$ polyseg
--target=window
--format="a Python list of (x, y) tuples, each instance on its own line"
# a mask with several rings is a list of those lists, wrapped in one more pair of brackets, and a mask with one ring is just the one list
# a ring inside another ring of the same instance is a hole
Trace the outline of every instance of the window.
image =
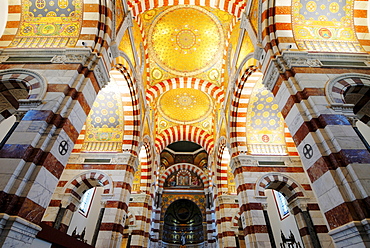
[(277, 191), (273, 190), (273, 193), (274, 197), (278, 210), (281, 220), (289, 216), (289, 209), (287, 201), (284, 196), (284, 195)]
[(89, 212), (92, 200), (95, 193), (95, 188), (90, 188), (92, 189), (87, 190), (84, 194), (81, 200), (81, 202), (79, 208), (79, 212), (86, 217), (87, 217), (88, 213)]

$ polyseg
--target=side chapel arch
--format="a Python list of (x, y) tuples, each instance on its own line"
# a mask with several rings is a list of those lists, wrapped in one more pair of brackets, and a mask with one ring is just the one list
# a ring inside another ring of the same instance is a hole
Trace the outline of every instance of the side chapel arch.
[(209, 187), (209, 180), (208, 178), (200, 168), (194, 165), (186, 163), (180, 163), (182, 164), (177, 164), (173, 165), (166, 169), (160, 177), (158, 186), (163, 189), (164, 183), (166, 180), (173, 172), (181, 170), (187, 170), (195, 173), (202, 181), (205, 189)]
[(265, 189), (273, 189), (278, 191), (284, 194), (287, 199), (288, 203), (289, 203), (298, 197), (306, 197), (306, 193), (302, 186), (289, 176), (279, 173), (268, 173), (263, 176), (256, 182), (255, 195), (258, 197), (265, 196)]

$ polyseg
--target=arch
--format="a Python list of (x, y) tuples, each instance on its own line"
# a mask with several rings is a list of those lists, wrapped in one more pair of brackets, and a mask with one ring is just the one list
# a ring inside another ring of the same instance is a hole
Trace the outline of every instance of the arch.
[(291, 5), (291, 1), (278, 0), (276, 1), (268, 1), (266, 4), (261, 1), (260, 8), (265, 7), (259, 12), (262, 13), (260, 23), (262, 32), (261, 33), (261, 39), (265, 45), (264, 49), (272, 50), (271, 52), (274, 54), (280, 54), (280, 52), (288, 47), (295, 49), (297, 48), (293, 34), (292, 26), (287, 24), (292, 18), (290, 13)]
[(184, 77), (179, 78), (174, 78), (162, 81), (149, 88), (146, 92), (146, 97), (148, 102), (152, 102), (156, 99), (162, 94), (172, 89), (181, 88), (191, 88), (201, 90), (209, 95), (218, 102), (224, 102), (224, 93), (222, 88), (217, 86), (214, 84), (201, 79)]
[(127, 1), (129, 6), (133, 12), (133, 16), (137, 16), (142, 13), (146, 11), (151, 9), (156, 8), (167, 6), (180, 5), (198, 5), (204, 7), (210, 7), (219, 9), (229, 13), (239, 18), (247, 5), (247, 2), (242, 0), (229, 1), (227, 2), (213, 0), (207, 1), (198, 1), (192, 0), (188, 1), (182, 0), (170, 0), (166, 2), (157, 0), (141, 1), (131, 1)]
[(180, 170), (184, 169), (187, 170), (194, 172), (196, 175), (200, 177), (203, 182), (204, 188), (205, 189), (209, 187), (209, 180), (208, 178), (200, 168), (194, 165), (186, 163), (180, 163), (171, 166), (164, 171), (162, 175), (161, 174), (159, 178), (159, 182), (158, 186), (163, 189), (164, 183), (168, 177), (169, 176), (174, 172)]
[(289, 203), (298, 197), (305, 197), (306, 194), (303, 188), (300, 184), (290, 177), (281, 173), (270, 173), (263, 176), (256, 182), (255, 191), (255, 196), (260, 197), (265, 195), (265, 189), (273, 189), (278, 191), (284, 194), (288, 202)]
[(103, 195), (113, 195), (113, 181), (109, 175), (104, 172), (96, 170), (90, 170), (81, 173), (70, 180), (65, 186), (62, 192), (63, 192), (67, 195), (71, 195), (75, 197), (79, 200), (81, 199), (85, 191), (93, 187), (99, 186), (103, 187)]
[[(244, 73), (241, 77), (236, 83), (236, 86), (232, 97), (230, 113), (231, 118), (230, 119), (230, 142), (232, 157), (234, 157), (238, 155), (240, 151), (247, 152), (246, 141), (245, 139), (241, 137), (239, 139), (238, 129), (241, 127), (245, 127), (246, 123), (242, 117), (246, 114), (247, 110), (247, 104), (243, 104), (242, 106), (239, 106), (241, 99), (246, 99), (246, 96), (243, 96), (243, 91), (245, 83), (249, 80), (252, 74), (256, 71), (256, 67), (249, 67)], [(259, 76), (258, 79), (252, 79), (255, 81), (259, 80)]]
[(117, 82), (120, 82), (126, 85), (128, 93), (122, 94), (124, 109), (125, 116), (124, 121), (124, 137), (122, 147), (122, 151), (129, 152), (135, 156), (139, 155), (138, 154), (138, 147), (141, 133), (140, 129), (141, 125), (140, 108), (140, 104), (139, 95), (135, 79), (131, 75), (129, 71), (122, 65), (117, 65), (115, 70), (111, 71), (110, 74)]
[[(149, 136), (145, 136), (142, 143), (140, 147), (139, 159), (140, 163), (140, 170), (136, 171), (134, 175), (134, 182), (138, 188), (136, 191), (143, 192), (150, 194), (152, 177), (152, 170), (153, 172), (152, 163), (152, 150), (150, 138)], [(134, 188), (131, 190), (135, 191), (135, 187), (133, 183)], [(139, 180), (136, 183), (135, 180)]]
[(8, 89), (14, 88), (13, 83), (17, 84), (24, 83), (28, 88), (29, 94), (27, 99), (32, 100), (39, 101), (43, 99), (46, 93), (47, 86), (47, 82), (45, 78), (40, 74), (36, 72), (28, 70), (22, 69), (7, 69), (9, 70), (4, 70), (0, 72), (0, 80), (4, 85)]
[(354, 0), (354, 14), (353, 12), (354, 19), (354, 25), (356, 32), (357, 38), (359, 42), (366, 52), (370, 53), (370, 48), (369, 39), (370, 35), (369, 30), (369, 22), (370, 18), (369, 14), (370, 12), (370, 8), (369, 1)]
[(365, 74), (355, 73), (351, 73), (349, 74), (344, 74), (334, 78), (327, 82), (325, 86), (325, 92), (327, 99), (328, 100), (330, 104), (344, 104), (345, 102), (344, 97), (344, 93), (349, 87), (356, 86), (361, 86), (363, 85), (370, 86), (370, 76)]
[(21, 104), (24, 109), (28, 109), (36, 106), (40, 104), (46, 93), (47, 84), (45, 78), (39, 74), (33, 71), (21, 69), (9, 69), (0, 72), (0, 92), (2, 99), (2, 107), (0, 115), (0, 121), (9, 117), (15, 113)]
[(217, 151), (216, 160), (217, 158), (216, 164), (218, 168), (221, 165), (223, 153), (224, 153), (224, 150), (227, 146), (227, 141), (225, 137), (221, 137), (219, 140), (219, 142)]
[[(128, 55), (124, 52), (123, 51), (119, 51), (119, 56), (114, 59), (118, 62), (120, 61), (120, 58), (124, 59), (127, 64), (129, 66), (129, 70), (132, 74), (134, 79), (135, 77), (136, 79), (136, 74), (135, 70), (136, 71), (134, 66)], [(122, 65), (118, 63), (117, 62), (116, 69), (118, 66), (118, 68), (122, 67)]]
[(178, 126), (174, 126), (169, 128), (165, 130), (156, 137), (155, 144), (156, 148), (156, 152), (159, 153), (167, 146), (172, 143), (178, 141), (190, 141), (199, 144), (206, 150), (209, 155), (214, 147), (214, 139), (212, 135), (200, 128), (189, 125), (180, 125)]

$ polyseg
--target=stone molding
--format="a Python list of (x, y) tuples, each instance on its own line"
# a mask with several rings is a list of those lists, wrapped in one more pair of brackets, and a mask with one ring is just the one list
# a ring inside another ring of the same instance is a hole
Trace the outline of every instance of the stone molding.
[(68, 161), (68, 164), (91, 164), (95, 162), (85, 162), (86, 159), (107, 159), (107, 162), (99, 162), (97, 163), (104, 164), (127, 164), (131, 166), (137, 171), (138, 165), (138, 158), (129, 153), (110, 154), (86, 153), (72, 153)]
[[(370, 55), (356, 54), (358, 55), (350, 54), (341, 54), (313, 53), (294, 51), (284, 51), (282, 55), (276, 56), (276, 58), (271, 60), (265, 73), (265, 75), (262, 83), (268, 90), (272, 91), (280, 74), (284, 73), (288, 70), (290, 70), (294, 67), (305, 67), (318, 68), (329, 67), (352, 68), (354, 67), (359, 68), (363, 67), (366, 68), (370, 67)], [(347, 65), (343, 65), (343, 61), (347, 61)], [(363, 65), (359, 65), (360, 62)]]
[[(32, 62), (37, 63), (66, 64), (81, 64), (86, 67), (93, 72), (100, 87), (103, 88), (109, 81), (109, 74), (107, 69), (104, 64), (103, 58), (96, 53), (92, 52), (90, 48), (70, 48), (66, 49), (25, 49), (8, 49), (0, 51), (0, 63), (28, 63)], [(27, 60), (27, 61), (22, 60), (22, 58), (32, 58), (32, 61)], [(8, 61), (10, 58), (19, 59), (14, 61)]]

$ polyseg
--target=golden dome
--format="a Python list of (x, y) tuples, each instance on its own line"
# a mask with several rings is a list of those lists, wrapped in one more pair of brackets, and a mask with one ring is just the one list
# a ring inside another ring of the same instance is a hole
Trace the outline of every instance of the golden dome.
[(177, 75), (190, 76), (198, 74), (208, 69), (220, 59), (223, 53), (224, 43), (224, 37), (222, 27), (216, 16), (209, 12), (204, 8), (193, 6), (175, 6), (164, 11), (155, 18), (149, 30), (149, 48), (155, 62), (161, 67), (169, 72)]
[(158, 98), (158, 110), (161, 115), (165, 118), (176, 123), (187, 124), (195, 123), (204, 119), (210, 114), (213, 108), (213, 103), (210, 97), (205, 93), (201, 91), (196, 89), (186, 88), (179, 88), (177, 89), (173, 89), (166, 92)]

